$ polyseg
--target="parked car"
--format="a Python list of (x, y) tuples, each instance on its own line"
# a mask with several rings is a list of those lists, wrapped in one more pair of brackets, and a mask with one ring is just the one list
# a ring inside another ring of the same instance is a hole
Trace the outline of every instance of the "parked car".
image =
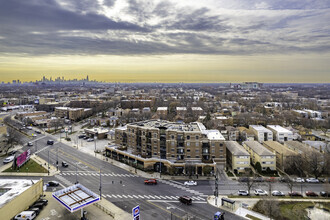
[(265, 181), (268, 182), (276, 182), (276, 178), (274, 177), (268, 177), (270, 178), (266, 178)]
[(49, 187), (54, 187), (59, 186), (59, 182), (55, 181), (49, 181), (48, 184)]
[(318, 195), (318, 194), (312, 191), (307, 191), (305, 192), (306, 196), (315, 197), (319, 196)]
[(85, 140), (90, 139), (88, 138), (90, 137), (86, 136), (82, 138)]
[(67, 164), (64, 160), (62, 163), (62, 167), (68, 167), (69, 166), (68, 163)]
[(93, 142), (94, 140), (94, 138), (91, 138), (87, 139), (87, 142)]
[(249, 178), (247, 177), (241, 177), (237, 180), (240, 182), (248, 182), (249, 180)]
[(285, 182), (289, 181), (289, 179), (284, 177), (280, 177), (279, 180), (279, 182)]
[(37, 137), (37, 134), (32, 134), (33, 137)]
[(24, 211), (20, 213), (14, 217), (14, 220), (28, 220), (28, 219), (30, 220), (35, 219), (36, 215), (36, 212), (32, 211)]
[(239, 196), (249, 196), (249, 192), (245, 190), (239, 190), (238, 193)]
[(44, 206), (44, 203), (39, 202), (41, 203), (39, 203), (37, 202), (35, 203), (29, 207), (30, 209), (33, 208), (39, 208), (37, 209), (42, 210)]
[(307, 181), (305, 182), (312, 183), (319, 183), (319, 180), (315, 178), (309, 178), (305, 180)]
[(145, 184), (149, 184), (154, 185), (152, 184), (157, 185), (157, 180), (155, 179), (148, 179), (144, 181)]
[(48, 140), (47, 143), (47, 145), (53, 145), (54, 143), (54, 141), (52, 140)]
[(254, 192), (255, 195), (258, 196), (267, 196), (268, 194), (265, 190), (259, 189), (255, 189)]
[(3, 160), (3, 163), (6, 164), (12, 162), (14, 160), (15, 156), (10, 156), (6, 158)]
[(196, 187), (197, 183), (196, 181), (187, 181), (183, 183), (185, 184), (183, 185), (189, 186), (191, 186), (195, 185)]
[(264, 181), (263, 177), (256, 177), (256, 179), (255, 177), (253, 181), (256, 182), (264, 182)]
[(321, 191), (320, 194), (320, 196), (325, 197), (330, 197), (330, 193), (326, 191)]
[(38, 134), (41, 134), (41, 131), (37, 130), (34, 131)]
[(272, 196), (285, 196), (285, 194), (283, 192), (275, 190), (275, 191), (272, 192)]
[(17, 150), (15, 150), (10, 152), (9, 151), (8, 155), (11, 156), (16, 154), (17, 152)]
[(300, 183), (302, 183), (306, 181), (302, 178), (297, 178), (293, 181), (295, 182)]
[(28, 146), (33, 146), (33, 143), (32, 142), (28, 142), (27, 145)]
[(293, 191), (292, 193), (290, 192), (287, 194), (290, 196), (303, 197), (302, 194), (301, 194), (298, 192)]
[(40, 199), (35, 202), (37, 203), (43, 203), (45, 207), (47, 204), (48, 206), (48, 200), (46, 199)]
[(81, 139), (87, 136), (83, 134), (82, 134), (77, 137), (80, 139)]
[(193, 204), (192, 203), (192, 199), (190, 197), (186, 196), (181, 196), (180, 198), (179, 196), (179, 201), (184, 204), (189, 205)]
[(33, 127), (29, 126), (27, 127), (26, 128), (26, 129), (31, 130), (33, 129), (31, 128)]
[(30, 208), (26, 211), (34, 211), (36, 214), (36, 216), (39, 215), (39, 214), (41, 210), (39, 208), (35, 207), (31, 208)]

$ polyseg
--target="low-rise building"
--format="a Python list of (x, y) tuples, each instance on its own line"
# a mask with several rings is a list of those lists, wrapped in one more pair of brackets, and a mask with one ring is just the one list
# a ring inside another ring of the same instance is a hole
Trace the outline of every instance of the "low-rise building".
[(256, 138), (260, 143), (264, 141), (272, 141), (273, 139), (273, 135), (272, 131), (271, 131), (263, 126), (259, 125), (250, 125), (249, 128), (252, 132), (253, 131), (256, 137)]
[(248, 169), (250, 168), (250, 154), (244, 149), (245, 148), (235, 141), (227, 141), (225, 142), (226, 150), (226, 158), (227, 164), (235, 173), (235, 169), (238, 173), (244, 172)]
[(279, 169), (284, 170), (284, 166), (286, 161), (291, 160), (293, 156), (297, 154), (298, 153), (294, 151), (275, 141), (267, 141), (263, 142), (263, 144), (265, 147), (276, 154), (276, 164)]
[(284, 141), (292, 141), (293, 139), (293, 133), (289, 130), (278, 125), (268, 125), (267, 128), (271, 130), (273, 133), (274, 138), (275, 136), (275, 140), (281, 143), (284, 143)]
[(254, 131), (249, 130), (248, 128), (242, 127), (238, 127), (239, 133), (239, 140), (242, 141), (253, 141), (255, 140), (255, 136), (253, 132)]
[(103, 139), (107, 138), (108, 132), (109, 134), (109, 129), (104, 128), (100, 127), (100, 128), (84, 129), (84, 130), (86, 134), (87, 135), (91, 137), (99, 139)]
[(253, 166), (254, 165), (259, 162), (261, 166), (262, 171), (266, 171), (268, 167), (271, 170), (276, 170), (276, 157), (275, 153), (269, 150), (259, 143), (260, 142), (254, 141), (246, 141), (244, 142), (243, 143), (243, 147), (249, 152)]
[(228, 140), (231, 141), (237, 141), (239, 138), (239, 130), (236, 128), (232, 126), (226, 126), (226, 130), (228, 135)]
[(163, 116), (165, 117), (168, 113), (168, 107), (158, 107), (156, 113), (158, 114), (156, 115)]
[(91, 115), (92, 113), (92, 109), (86, 108), (88, 109), (80, 108), (79, 108), (61, 107), (55, 107), (55, 116), (60, 118), (64, 118), (68, 119), (72, 121), (77, 121), (87, 117)]

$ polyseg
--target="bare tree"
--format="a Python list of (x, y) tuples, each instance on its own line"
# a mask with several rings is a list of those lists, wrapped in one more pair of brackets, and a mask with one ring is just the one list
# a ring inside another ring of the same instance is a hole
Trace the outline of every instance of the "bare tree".
[(20, 143), (21, 139), (21, 137), (19, 133), (14, 129), (10, 127), (7, 127), (7, 137), (6, 135), (7, 140), (7, 144), (4, 148), (4, 149), (6, 153), (7, 154), (10, 148), (11, 149), (15, 143)]
[(285, 178), (284, 176), (284, 181), (289, 189), (290, 191), (290, 193), (292, 193), (294, 185), (295, 185), (295, 183), (292, 179), (287, 176)]
[(260, 200), (259, 209), (261, 209), (262, 213), (264, 213), (270, 217), (270, 218), (279, 219), (280, 215), (281, 211), (280, 213), (279, 201), (277, 200), (273, 197), (264, 197)]
[(50, 126), (53, 127), (54, 127), (55, 131), (56, 132), (58, 128), (63, 127), (64, 123), (63, 119), (57, 118), (58, 119), (54, 119), (50, 122)]
[(325, 160), (325, 155), (322, 155), (321, 153), (313, 151), (314, 152), (311, 152), (308, 158), (309, 167), (310, 173), (314, 175), (315, 178), (317, 178), (321, 176), (325, 171), (327, 164), (327, 163)]
[(250, 189), (251, 191), (252, 186), (254, 186), (256, 182), (255, 182), (253, 178), (248, 176), (244, 176), (243, 178), (242, 176), (242, 181), (243, 183), (246, 187), (249, 194), (250, 194)]

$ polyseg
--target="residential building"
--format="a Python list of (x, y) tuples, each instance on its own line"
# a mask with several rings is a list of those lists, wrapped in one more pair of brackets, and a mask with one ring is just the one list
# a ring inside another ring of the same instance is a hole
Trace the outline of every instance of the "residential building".
[(176, 112), (178, 116), (184, 117), (187, 111), (187, 108), (185, 107), (176, 107)]
[(237, 142), (235, 141), (227, 141), (225, 142), (226, 150), (226, 158), (227, 164), (231, 170), (232, 169), (235, 173), (235, 169), (238, 173), (246, 172), (245, 171), (250, 168), (250, 155), (244, 148), (244, 147)]
[(259, 143), (260, 142), (254, 141), (246, 141), (244, 142), (243, 143), (243, 147), (249, 152), (251, 159), (251, 161), (254, 166), (259, 162), (261, 166), (262, 171), (266, 171), (268, 167), (271, 170), (276, 170), (276, 157), (275, 153), (269, 150)]
[(248, 128), (242, 127), (238, 127), (239, 133), (239, 140), (242, 141), (253, 141), (255, 140), (255, 136), (253, 132), (254, 131), (249, 130)]
[(89, 116), (92, 114), (92, 109), (77, 108), (63, 107), (55, 107), (55, 116), (60, 118), (64, 118), (68, 119), (72, 121), (77, 121)]
[(250, 125), (249, 128), (255, 134), (256, 138), (260, 143), (264, 141), (269, 141), (273, 140), (273, 135), (272, 131), (271, 131), (263, 126), (259, 125)]
[(284, 141), (292, 141), (293, 139), (293, 133), (289, 130), (278, 125), (268, 125), (267, 128), (271, 130), (273, 133), (274, 139), (279, 142), (282, 143), (284, 143)]
[(232, 126), (226, 126), (227, 136), (228, 134), (228, 140), (231, 141), (237, 141), (239, 138), (239, 130), (236, 128)]
[(88, 136), (99, 139), (103, 139), (107, 138), (107, 136), (109, 132), (109, 130), (105, 128), (100, 127), (100, 128), (84, 129), (85, 132), (87, 136)]
[(168, 107), (158, 107), (156, 113), (158, 114), (156, 115), (163, 116), (165, 117), (168, 113)]
[(284, 166), (286, 161), (291, 160), (293, 156), (297, 154), (298, 153), (286, 147), (278, 142), (274, 141), (266, 141), (264, 142), (263, 143), (264, 147), (273, 152), (276, 154), (276, 165), (278, 169), (284, 170)]
[(191, 123), (189, 124), (177, 123), (161, 120), (149, 120), (145, 121), (128, 124), (124, 127), (120, 127), (115, 130), (116, 134), (116, 144), (120, 146), (125, 146), (136, 155), (140, 155), (145, 158), (150, 158), (154, 157), (159, 158), (182, 162), (193, 159), (195, 160), (212, 162), (212, 159), (222, 164), (225, 164), (225, 156), (226, 152), (223, 142), (225, 140), (218, 130), (207, 130), (203, 124), (198, 122)]

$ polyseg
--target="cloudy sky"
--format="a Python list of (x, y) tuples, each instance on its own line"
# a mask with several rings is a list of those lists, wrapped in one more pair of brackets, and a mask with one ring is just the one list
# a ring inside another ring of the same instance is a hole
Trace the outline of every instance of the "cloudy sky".
[(43, 76), (63, 76), (67, 78), (82, 78), (87, 74), (93, 79), (111, 82), (117, 81), (126, 82), (233, 82), (250, 81), (273, 82), (330, 82), (330, 1), (325, 0), (180, 0), (38, 0), (0, 0), (0, 81), (10, 81), (17, 78), (26, 81), (39, 79)]

